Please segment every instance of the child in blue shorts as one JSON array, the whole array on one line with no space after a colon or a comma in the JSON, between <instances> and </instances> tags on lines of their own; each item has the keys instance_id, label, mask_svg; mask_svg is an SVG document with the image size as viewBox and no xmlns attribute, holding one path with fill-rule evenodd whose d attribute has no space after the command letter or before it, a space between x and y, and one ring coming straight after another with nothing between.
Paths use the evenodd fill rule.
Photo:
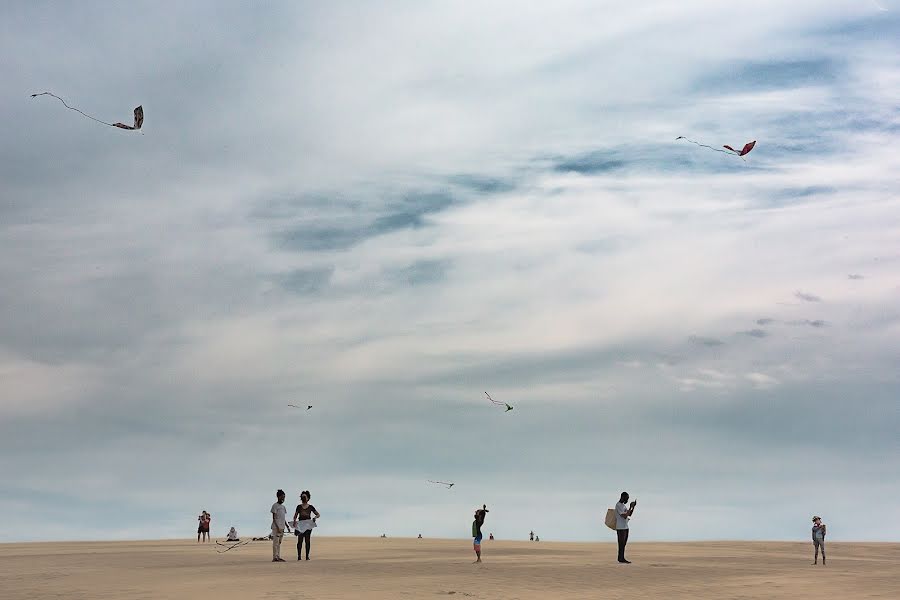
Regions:
<instances>
[{"instance_id":1,"label":"child in blue shorts","mask_svg":"<svg viewBox=\"0 0 900 600\"><path fill-rule=\"evenodd\" d=\"M483 538L481 528L484 522L487 513L489 511L484 504L482 509L475 510L474 520L472 526L472 532L474 540L473 546L477 558L475 563L481 563L481 542Z\"/></svg>"}]
</instances>

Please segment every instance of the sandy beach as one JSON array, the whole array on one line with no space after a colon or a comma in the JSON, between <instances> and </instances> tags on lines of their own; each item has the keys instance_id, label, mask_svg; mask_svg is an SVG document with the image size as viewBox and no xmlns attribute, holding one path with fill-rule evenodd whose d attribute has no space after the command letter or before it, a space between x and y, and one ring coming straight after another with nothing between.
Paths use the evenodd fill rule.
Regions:
<instances>
[{"instance_id":1,"label":"sandy beach","mask_svg":"<svg viewBox=\"0 0 900 600\"><path fill-rule=\"evenodd\" d=\"M292 536L282 547L287 563L271 563L271 544L261 541L218 555L214 544L201 545L191 540L112 542L27 543L0 545L0 589L5 600L49 598L80 599L226 599L437 598L443 597L497 599L577 598L652 599L843 599L900 597L900 544L856 543L829 543L829 566L812 567L810 544L717 542L697 543L630 543L631 566L616 564L614 543L484 542L484 564L474 566L469 540L314 538L313 560L298 562Z\"/></svg>"}]
</instances>

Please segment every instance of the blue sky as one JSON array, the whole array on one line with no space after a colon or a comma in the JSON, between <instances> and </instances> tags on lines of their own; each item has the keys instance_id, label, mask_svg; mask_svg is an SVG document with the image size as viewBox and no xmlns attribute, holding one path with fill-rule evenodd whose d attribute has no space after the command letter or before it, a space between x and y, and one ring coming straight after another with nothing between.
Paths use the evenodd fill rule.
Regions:
<instances>
[{"instance_id":1,"label":"blue sky","mask_svg":"<svg viewBox=\"0 0 900 600\"><path fill-rule=\"evenodd\" d=\"M602 517L623 489L639 500L633 539L806 539L812 513L823 515L835 540L900 540L900 448L900 154L893 152L900 126L900 6L893 2L688 2L441 3L228 3L175 5L9 2L0 7L0 140L0 489L1 541L190 536L201 508L214 514L213 531L265 532L274 489L311 489L324 535L467 536L474 507L489 504L488 529L503 538L524 537L532 528L545 539L610 541ZM138 103L146 110L143 136L103 127L36 93L47 89L102 120L127 120ZM679 141L679 134L715 146L759 140L746 162ZM485 401L483 391L516 407L505 414ZM426 485L427 478L457 482L451 491Z\"/></svg>"}]
</instances>

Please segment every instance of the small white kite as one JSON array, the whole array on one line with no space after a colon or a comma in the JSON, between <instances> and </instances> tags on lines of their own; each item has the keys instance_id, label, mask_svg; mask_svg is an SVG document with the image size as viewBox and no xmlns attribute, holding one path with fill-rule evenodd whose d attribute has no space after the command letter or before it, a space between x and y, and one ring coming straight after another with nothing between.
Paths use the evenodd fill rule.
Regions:
<instances>
[{"instance_id":1,"label":"small white kite","mask_svg":"<svg viewBox=\"0 0 900 600\"><path fill-rule=\"evenodd\" d=\"M427 480L429 483L446 486L448 488L446 489L450 489L456 484L454 483L443 482L441 481Z\"/></svg>"},{"instance_id":2,"label":"small white kite","mask_svg":"<svg viewBox=\"0 0 900 600\"><path fill-rule=\"evenodd\" d=\"M488 400L492 403L499 406L505 406L506 408L506 412L513 410L513 407L507 403L503 402L496 401L486 392L484 392Z\"/></svg>"}]
</instances>

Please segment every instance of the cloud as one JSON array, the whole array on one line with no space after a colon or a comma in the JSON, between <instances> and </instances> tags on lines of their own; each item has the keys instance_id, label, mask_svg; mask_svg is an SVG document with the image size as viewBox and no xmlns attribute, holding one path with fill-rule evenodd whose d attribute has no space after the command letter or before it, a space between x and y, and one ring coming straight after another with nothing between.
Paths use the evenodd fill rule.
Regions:
<instances>
[{"instance_id":1,"label":"cloud","mask_svg":"<svg viewBox=\"0 0 900 600\"><path fill-rule=\"evenodd\" d=\"M296 293L304 294L317 292L327 285L333 272L333 268L316 268L314 269L296 269L278 277L279 284L287 290Z\"/></svg>"},{"instance_id":2,"label":"cloud","mask_svg":"<svg viewBox=\"0 0 900 600\"><path fill-rule=\"evenodd\" d=\"M620 170L626 166L625 161L615 157L609 153L601 151L596 151L579 155L572 157L559 160L554 167L555 170L563 173L572 172L585 175L593 175Z\"/></svg>"},{"instance_id":3,"label":"cloud","mask_svg":"<svg viewBox=\"0 0 900 600\"><path fill-rule=\"evenodd\" d=\"M860 274L850 274L846 277L851 280L860 280L864 279L864 276Z\"/></svg>"},{"instance_id":4,"label":"cloud","mask_svg":"<svg viewBox=\"0 0 900 600\"><path fill-rule=\"evenodd\" d=\"M693 335L688 338L690 342L695 344L710 347L722 346L725 343L720 340L713 338Z\"/></svg>"},{"instance_id":5,"label":"cloud","mask_svg":"<svg viewBox=\"0 0 900 600\"><path fill-rule=\"evenodd\" d=\"M794 295L798 298L804 301L809 302L821 302L821 298L818 296L809 293L805 293L798 290Z\"/></svg>"},{"instance_id":6,"label":"cloud","mask_svg":"<svg viewBox=\"0 0 900 600\"><path fill-rule=\"evenodd\" d=\"M274 489L310 489L332 517L328 534L458 536L455 517L486 500L496 507L496 531L516 531L547 504L563 509L545 525L561 540L596 540L588 523L599 499L616 498L623 482L584 479L601 457L636 447L627 484L644 498L646 531L665 539L787 538L809 488L840 529L864 539L897 539L896 519L859 524L845 490L872 498L871 511L889 515L900 489L881 474L898 468L896 258L884 253L897 235L899 156L888 151L900 131L897 21L848 4L812 2L711 3L695 0L669 5L540 5L523 12L487 2L476 18L453 3L422 2L403 12L359 2L350 11L327 4L198 4L134 7L85 2L75 7L29 3L0 5L5 88L22 92L0 99L0 367L5 393L0 405L1 539L183 536L196 509L211 509L217 521L262 534ZM128 136L27 96L47 87L101 116L144 104L144 135ZM675 141L680 134L715 144L760 140L746 161ZM296 479L280 462L300 439L316 457ZM829 299L819 304L772 305L798 286ZM726 337L761 314L765 343ZM688 506L700 486L718 518L697 521ZM436 496L422 482L439 474L457 482L453 496ZM784 490L781 516L759 521L772 489ZM484 390L517 406L512 419L485 406ZM807 338L776 335L781 323L816 328ZM470 468L484 439L491 439L491 460ZM827 482L807 468L812 457L829 464ZM242 481L223 496L220 483L236 473ZM865 285L847 285L847 273L865 272ZM49 512L74 527L47 527ZM308 414L285 407L315 404ZM545 492L522 496L539 481ZM595 27L612 10L617 19Z\"/></svg>"},{"instance_id":7,"label":"cloud","mask_svg":"<svg viewBox=\"0 0 900 600\"><path fill-rule=\"evenodd\" d=\"M800 320L794 320L787 323L792 325L811 326L809 327L820 328L824 327L828 324L824 320L818 319L813 320L805 319Z\"/></svg>"},{"instance_id":8,"label":"cloud","mask_svg":"<svg viewBox=\"0 0 900 600\"><path fill-rule=\"evenodd\" d=\"M739 332L740 334L745 335L756 338L765 338L768 334L767 332L761 329L753 329L751 330Z\"/></svg>"},{"instance_id":9,"label":"cloud","mask_svg":"<svg viewBox=\"0 0 900 600\"><path fill-rule=\"evenodd\" d=\"M637 360L629 360L627 361L617 361L617 364L623 367L631 369L641 368L645 364L641 361Z\"/></svg>"},{"instance_id":10,"label":"cloud","mask_svg":"<svg viewBox=\"0 0 900 600\"><path fill-rule=\"evenodd\" d=\"M781 383L775 378L763 373L756 372L746 373L745 378L753 384L757 389L769 389Z\"/></svg>"},{"instance_id":11,"label":"cloud","mask_svg":"<svg viewBox=\"0 0 900 600\"><path fill-rule=\"evenodd\" d=\"M513 191L516 187L516 182L510 178L505 178L493 177L469 174L458 174L448 178L449 183L483 194L494 194Z\"/></svg>"},{"instance_id":12,"label":"cloud","mask_svg":"<svg viewBox=\"0 0 900 600\"><path fill-rule=\"evenodd\" d=\"M749 61L732 65L730 69L703 77L695 85L719 93L751 90L755 92L813 85L826 85L834 82L842 75L842 68L838 62L828 57L800 60L781 60Z\"/></svg>"}]
</instances>

